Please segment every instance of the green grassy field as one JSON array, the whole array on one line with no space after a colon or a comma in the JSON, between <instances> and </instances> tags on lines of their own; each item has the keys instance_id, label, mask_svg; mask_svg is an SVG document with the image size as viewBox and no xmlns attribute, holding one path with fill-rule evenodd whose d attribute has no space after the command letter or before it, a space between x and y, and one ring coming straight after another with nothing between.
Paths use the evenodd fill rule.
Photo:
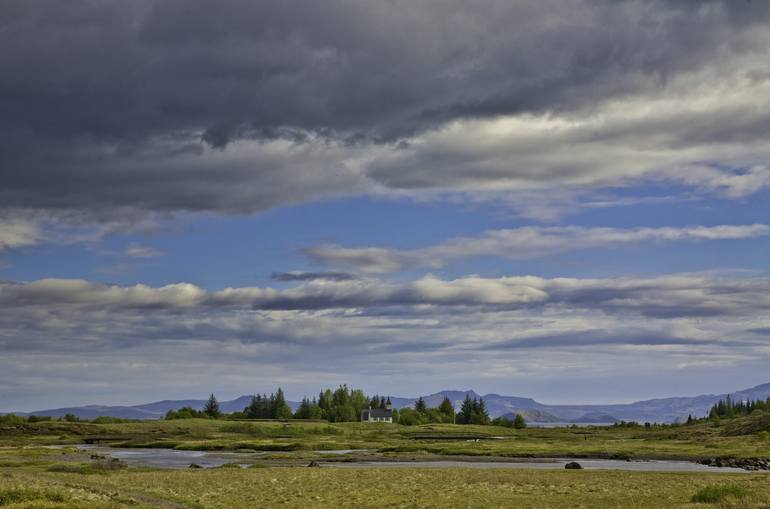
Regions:
<instances>
[{"instance_id":1,"label":"green grassy field","mask_svg":"<svg viewBox=\"0 0 770 509\"><path fill-rule=\"evenodd\" d=\"M654 507L770 507L770 482L765 474L674 474L603 471L550 471L458 468L413 470L409 469L258 468L244 469L225 468L185 471L117 471L76 473L54 472L30 466L0 467L0 508L96 508L119 507L220 508L288 507Z\"/></svg>"},{"instance_id":2,"label":"green grassy field","mask_svg":"<svg viewBox=\"0 0 770 509\"><path fill-rule=\"evenodd\" d=\"M528 456L625 457L637 458L770 457L770 443L766 437L766 421L755 418L726 422L719 426L704 423L693 426L650 428L509 429L486 426L431 425L412 427L394 425L256 422L200 420L156 421L107 424L47 422L0 426L0 508L68 508L155 507L180 508L333 507L770 507L770 473L733 474L717 473L668 473L605 471L565 471L514 469L315 468L276 466L288 464L306 465L309 459L320 459L319 450L365 449L369 452L322 458L327 461L355 461L363 453L367 459L425 458L434 455L507 457ZM122 468L72 447L54 450L43 445L75 445L97 437L110 438L113 445L217 450L270 451L255 467L188 470L154 470L143 468ZM479 441L469 441L469 436L488 437Z\"/></svg>"},{"instance_id":3,"label":"green grassy field","mask_svg":"<svg viewBox=\"0 0 770 509\"><path fill-rule=\"evenodd\" d=\"M287 425L277 422L254 422L193 419L172 421L152 421L106 424L46 422L0 427L0 445L77 444L94 437L108 437L111 445L130 447L159 447L183 449L271 451L303 453L318 450L353 449L370 449L385 455L415 455L426 454L517 457L538 456L606 457L615 456L642 459L696 459L718 456L745 457L770 457L770 443L761 426L746 434L735 434L758 420L744 419L718 426L707 423L690 426L651 428L622 428L602 427L580 428L529 428L522 430L490 426L463 426L445 425L403 426L383 424L342 423L336 424L291 422ZM476 442L463 439L462 435L499 437ZM437 439L456 435L454 440Z\"/></svg>"}]
</instances>

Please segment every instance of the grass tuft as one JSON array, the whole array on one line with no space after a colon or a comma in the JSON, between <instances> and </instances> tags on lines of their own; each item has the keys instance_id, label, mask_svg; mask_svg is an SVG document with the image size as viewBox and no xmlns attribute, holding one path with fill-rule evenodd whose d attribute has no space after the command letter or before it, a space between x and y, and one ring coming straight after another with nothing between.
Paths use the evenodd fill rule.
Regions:
<instances>
[{"instance_id":1,"label":"grass tuft","mask_svg":"<svg viewBox=\"0 0 770 509\"><path fill-rule=\"evenodd\" d=\"M709 486L701 489L692 497L691 501L694 503L718 503L724 501L727 497L742 498L750 495L752 493L745 488L734 485L720 485L718 486Z\"/></svg>"}]
</instances>

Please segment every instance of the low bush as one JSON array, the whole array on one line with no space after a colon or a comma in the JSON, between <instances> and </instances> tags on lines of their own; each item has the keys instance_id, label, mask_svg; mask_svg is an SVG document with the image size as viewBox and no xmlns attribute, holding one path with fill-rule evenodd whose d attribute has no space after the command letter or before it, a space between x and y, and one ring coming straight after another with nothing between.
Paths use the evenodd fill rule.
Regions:
<instances>
[{"instance_id":1,"label":"low bush","mask_svg":"<svg viewBox=\"0 0 770 509\"><path fill-rule=\"evenodd\" d=\"M6 414L4 415L0 415L0 424L11 425L17 425L25 423L26 419L22 417L18 416L14 414Z\"/></svg>"}]
</instances>

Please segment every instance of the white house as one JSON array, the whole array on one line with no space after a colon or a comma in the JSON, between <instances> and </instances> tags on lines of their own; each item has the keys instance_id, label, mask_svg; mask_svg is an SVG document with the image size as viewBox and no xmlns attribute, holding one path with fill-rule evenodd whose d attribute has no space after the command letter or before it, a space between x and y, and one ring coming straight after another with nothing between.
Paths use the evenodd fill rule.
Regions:
<instances>
[{"instance_id":1,"label":"white house","mask_svg":"<svg viewBox=\"0 0 770 509\"><path fill-rule=\"evenodd\" d=\"M386 409L376 408L370 408L362 410L361 415L361 422L383 422L392 423L393 412L390 408Z\"/></svg>"}]
</instances>

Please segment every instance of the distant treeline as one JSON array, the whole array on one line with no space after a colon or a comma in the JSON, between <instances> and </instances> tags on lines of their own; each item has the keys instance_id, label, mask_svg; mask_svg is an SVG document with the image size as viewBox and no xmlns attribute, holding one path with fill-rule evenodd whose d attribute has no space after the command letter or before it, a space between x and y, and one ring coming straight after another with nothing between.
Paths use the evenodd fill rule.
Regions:
<instances>
[{"instance_id":1,"label":"distant treeline","mask_svg":"<svg viewBox=\"0 0 770 509\"><path fill-rule=\"evenodd\" d=\"M320 419L332 422L343 422L358 421L362 410L370 407L383 408L390 404L390 399L376 395L368 398L363 391L356 389L351 390L346 385L342 385L334 391L327 389L320 392L317 398L304 398L294 414L286 402L283 390L279 387L276 392L269 395L265 394L257 394L253 396L250 403L241 411L225 414L220 409L218 401L212 393L202 411L187 407L169 411L166 415L166 419L206 418L253 419Z\"/></svg>"},{"instance_id":2,"label":"distant treeline","mask_svg":"<svg viewBox=\"0 0 770 509\"><path fill-rule=\"evenodd\" d=\"M283 390L279 388L273 394L257 394L252 397L250 404L241 411L228 414L223 413L215 396L211 394L202 410L185 407L167 412L165 419L212 418L245 419L311 419L326 420L330 422L355 422L360 420L362 410L370 408L391 408L391 398L378 395L368 396L360 389L351 389L346 385L341 385L335 390L327 389L319 392L317 397L310 398L304 397L294 414L286 402ZM428 408L422 396L416 400L414 408L392 409L392 422L407 425L436 423L478 424L483 425L490 424L520 428L524 428L526 424L522 416L518 415L512 420L502 417L490 419L483 398L473 399L466 395L459 412L455 412L453 403L446 397L437 408Z\"/></svg>"},{"instance_id":3,"label":"distant treeline","mask_svg":"<svg viewBox=\"0 0 770 509\"><path fill-rule=\"evenodd\" d=\"M745 401L735 401L728 395L724 400L720 400L709 410L709 418L731 418L749 415L755 412L765 412L770 410L770 397L765 400Z\"/></svg>"},{"instance_id":4,"label":"distant treeline","mask_svg":"<svg viewBox=\"0 0 770 509\"><path fill-rule=\"evenodd\" d=\"M50 422L54 421L63 422L80 422L84 421L97 424L109 424L126 422L130 422L132 419L125 419L106 416L101 416L88 420L82 420L74 414L68 413L60 417L29 415L30 416L19 416L15 414L10 414L0 415L0 424L7 425L16 425L26 423Z\"/></svg>"}]
</instances>

